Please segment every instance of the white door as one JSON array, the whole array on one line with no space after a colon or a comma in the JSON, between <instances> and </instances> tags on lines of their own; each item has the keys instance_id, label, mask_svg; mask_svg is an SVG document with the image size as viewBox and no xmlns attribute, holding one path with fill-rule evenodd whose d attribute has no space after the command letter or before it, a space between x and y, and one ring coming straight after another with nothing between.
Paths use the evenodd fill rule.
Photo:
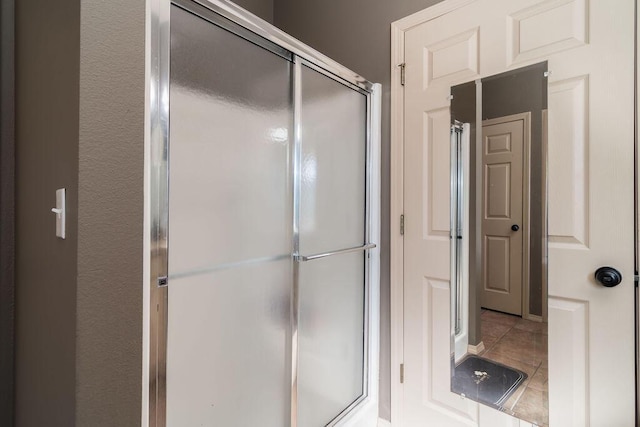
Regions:
<instances>
[{"instance_id":1,"label":"white door","mask_svg":"<svg viewBox=\"0 0 640 427\"><path fill-rule=\"evenodd\" d=\"M525 119L499 118L483 122L482 133L482 186L481 195L482 217L481 223L482 255L482 286L480 292L481 307L522 316L523 261L528 255L523 244L523 235L526 231L523 212L523 199L527 196L523 178L524 169Z\"/></svg>"},{"instance_id":2,"label":"white door","mask_svg":"<svg viewBox=\"0 0 640 427\"><path fill-rule=\"evenodd\" d=\"M549 405L551 426L633 426L635 394L634 361L634 205L633 175L634 143L634 2L630 0L604 1L596 0L449 0L394 24L404 36L398 43L399 62L405 62L404 110L403 201L405 232L402 243L403 261L403 342L404 384L399 387L394 423L405 426L518 425L519 421L450 393L449 258L449 89L453 85L547 60L549 70L548 179ZM594 280L594 270L607 264L616 267L623 274L623 282L615 288L605 288Z\"/></svg>"}]
</instances>

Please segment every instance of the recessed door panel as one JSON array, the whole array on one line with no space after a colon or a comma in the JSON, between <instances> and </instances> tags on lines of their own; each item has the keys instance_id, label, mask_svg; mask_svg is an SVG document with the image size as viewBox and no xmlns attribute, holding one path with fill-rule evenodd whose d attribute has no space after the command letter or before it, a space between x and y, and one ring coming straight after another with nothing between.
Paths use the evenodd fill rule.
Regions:
<instances>
[{"instance_id":1,"label":"recessed door panel","mask_svg":"<svg viewBox=\"0 0 640 427\"><path fill-rule=\"evenodd\" d=\"M510 277L511 252L510 247L510 238L499 236L484 236L484 245L483 252L485 253L484 276L484 290L488 291L504 293L509 293L511 288Z\"/></svg>"},{"instance_id":2,"label":"recessed door panel","mask_svg":"<svg viewBox=\"0 0 640 427\"><path fill-rule=\"evenodd\" d=\"M511 202L510 198L511 190L511 163L499 163L497 164L489 164L485 165L485 178L484 195L485 219L511 219Z\"/></svg>"},{"instance_id":3,"label":"recessed door panel","mask_svg":"<svg viewBox=\"0 0 640 427\"><path fill-rule=\"evenodd\" d=\"M485 154L489 155L490 154L508 153L511 152L511 141L510 134L497 134L495 135L488 135L487 137L486 150Z\"/></svg>"}]
</instances>

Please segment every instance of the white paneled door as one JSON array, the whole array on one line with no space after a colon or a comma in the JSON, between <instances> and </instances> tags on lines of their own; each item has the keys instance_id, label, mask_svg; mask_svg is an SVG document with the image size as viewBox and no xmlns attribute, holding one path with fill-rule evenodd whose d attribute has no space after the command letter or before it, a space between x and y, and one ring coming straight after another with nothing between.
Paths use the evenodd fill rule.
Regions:
<instances>
[{"instance_id":1,"label":"white paneled door","mask_svg":"<svg viewBox=\"0 0 640 427\"><path fill-rule=\"evenodd\" d=\"M403 282L402 302L393 306L402 325L396 338L404 352L395 358L404 365L404 381L394 398L394 426L508 426L529 425L450 393L449 258L449 170L450 86L548 60L548 222L549 424L553 427L635 426L634 325L634 6L633 0L449 0L395 23L397 63L405 62L405 85L396 99L402 122L394 133L404 148L394 176L403 183L396 199L404 216L405 233L396 247L403 256L393 258ZM602 266L614 266L624 278L618 287L606 288L593 279L595 270Z\"/></svg>"},{"instance_id":2,"label":"white paneled door","mask_svg":"<svg viewBox=\"0 0 640 427\"><path fill-rule=\"evenodd\" d=\"M529 162L524 162L525 142L528 147L529 132L528 117L520 114L520 118L508 117L484 121L482 129L482 185L481 194L482 223L481 240L482 256L481 267L482 275L479 293L482 307L516 315L522 315L523 261L529 256L523 245L523 234L529 230L524 222L523 207L523 199L528 198L528 188L525 184L525 166Z\"/></svg>"}]
</instances>

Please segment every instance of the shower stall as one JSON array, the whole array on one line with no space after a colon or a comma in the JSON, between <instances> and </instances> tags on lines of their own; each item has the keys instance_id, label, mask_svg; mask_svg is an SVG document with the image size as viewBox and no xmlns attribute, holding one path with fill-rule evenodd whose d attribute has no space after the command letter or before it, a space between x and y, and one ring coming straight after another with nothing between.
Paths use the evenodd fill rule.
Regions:
<instances>
[{"instance_id":1,"label":"shower stall","mask_svg":"<svg viewBox=\"0 0 640 427\"><path fill-rule=\"evenodd\" d=\"M469 222L470 167L469 163L470 155L470 124L454 121L450 131L451 139L450 149L451 197L450 224L451 278L451 334L453 342L451 348L454 349L453 361L457 362L466 355L469 341Z\"/></svg>"},{"instance_id":2,"label":"shower stall","mask_svg":"<svg viewBox=\"0 0 640 427\"><path fill-rule=\"evenodd\" d=\"M229 2L177 0L157 3L151 30L156 38L152 50L152 81L156 82L152 96L151 231L151 282L149 396L149 425L302 426L307 427L355 423L356 415L377 402L377 323L379 272L379 88Z\"/></svg>"}]
</instances>

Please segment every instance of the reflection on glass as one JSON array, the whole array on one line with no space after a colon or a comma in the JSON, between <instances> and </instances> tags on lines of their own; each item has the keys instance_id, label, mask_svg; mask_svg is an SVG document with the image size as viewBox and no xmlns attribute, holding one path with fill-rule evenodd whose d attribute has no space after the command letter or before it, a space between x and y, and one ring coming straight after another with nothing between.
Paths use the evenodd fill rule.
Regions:
<instances>
[{"instance_id":1,"label":"reflection on glass","mask_svg":"<svg viewBox=\"0 0 640 427\"><path fill-rule=\"evenodd\" d=\"M546 137L543 133L547 104L546 62L453 87L451 143L451 253L451 289L452 391L540 426L548 424L546 289L546 202L545 151ZM476 100L477 83L482 87L481 103Z\"/></svg>"},{"instance_id":2,"label":"reflection on glass","mask_svg":"<svg viewBox=\"0 0 640 427\"><path fill-rule=\"evenodd\" d=\"M363 394L364 350L364 290L365 252L358 252L350 254L337 255L301 263L300 268L300 276L299 371L298 426L322 426L327 424Z\"/></svg>"},{"instance_id":3,"label":"reflection on glass","mask_svg":"<svg viewBox=\"0 0 640 427\"><path fill-rule=\"evenodd\" d=\"M169 272L167 372L167 425L273 426L287 426L290 418L290 298L292 283L292 208L288 154L292 109L291 62L172 5L171 28L171 97L169 223Z\"/></svg>"},{"instance_id":4,"label":"reflection on glass","mask_svg":"<svg viewBox=\"0 0 640 427\"><path fill-rule=\"evenodd\" d=\"M280 427L288 425L290 394L287 380L289 368L287 357L290 306L291 260L266 262L172 280L169 308L167 383L167 426L227 425Z\"/></svg>"},{"instance_id":5,"label":"reflection on glass","mask_svg":"<svg viewBox=\"0 0 640 427\"><path fill-rule=\"evenodd\" d=\"M170 171L171 175L170 202L170 239L172 247L170 265L174 273L216 265L291 253L291 191L289 187L289 141L292 113L291 78L293 65L285 59L220 28L181 9L173 7L171 35L171 86Z\"/></svg>"},{"instance_id":6,"label":"reflection on glass","mask_svg":"<svg viewBox=\"0 0 640 427\"><path fill-rule=\"evenodd\" d=\"M306 256L362 246L365 242L366 166L367 142L366 138L367 110L366 98L363 94L335 81L303 64L301 68L301 137L299 251L301 255ZM335 255L300 263L299 270L298 418L298 426L320 426L328 424L364 393L365 251Z\"/></svg>"},{"instance_id":7,"label":"reflection on glass","mask_svg":"<svg viewBox=\"0 0 640 427\"><path fill-rule=\"evenodd\" d=\"M367 96L302 64L301 68L300 147L292 148L292 63L286 58L255 44L176 6L172 6L171 31L169 242L168 337L167 354L167 425L288 426L293 411L297 411L297 426L320 426L330 424L365 393L366 252L361 248L365 242L366 224ZM297 256L333 252L327 257L293 258ZM338 252L360 246L358 252Z\"/></svg>"},{"instance_id":8,"label":"reflection on glass","mask_svg":"<svg viewBox=\"0 0 640 427\"><path fill-rule=\"evenodd\" d=\"M469 168L469 142L470 128L469 123L454 121L451 130L451 151L450 155L452 176L451 183L451 224L455 225L451 231L451 277L452 295L451 302L452 318L455 341L454 345L455 351L455 359L458 360L466 354L468 341L468 292L463 292L468 282L468 271L464 267L469 263L469 248L468 243L469 223L468 207L469 203L469 192L465 191L469 186L469 174L464 172Z\"/></svg>"},{"instance_id":9,"label":"reflection on glass","mask_svg":"<svg viewBox=\"0 0 640 427\"><path fill-rule=\"evenodd\" d=\"M365 228L366 130L366 96L303 65L302 70L302 105L301 109L302 133L301 195L300 200L300 253L307 255L363 245Z\"/></svg>"}]
</instances>

